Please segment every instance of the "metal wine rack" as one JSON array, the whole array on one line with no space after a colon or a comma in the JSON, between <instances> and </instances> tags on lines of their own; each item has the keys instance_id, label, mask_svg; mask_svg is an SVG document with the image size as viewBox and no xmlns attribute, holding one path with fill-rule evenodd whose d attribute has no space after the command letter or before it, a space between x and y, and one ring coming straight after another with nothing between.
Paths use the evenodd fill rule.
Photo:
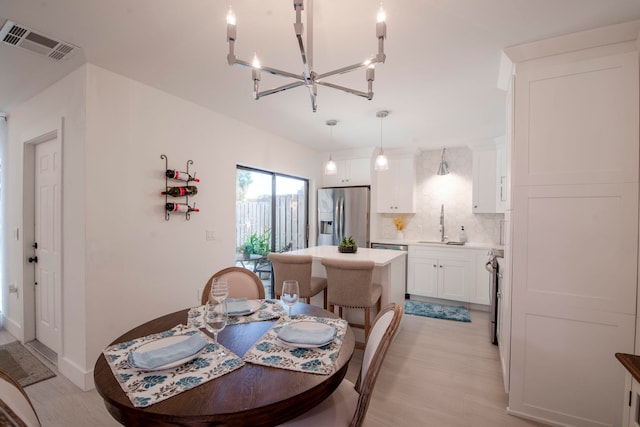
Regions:
<instances>
[{"instance_id":1,"label":"metal wine rack","mask_svg":"<svg viewBox=\"0 0 640 427\"><path fill-rule=\"evenodd\" d=\"M166 210L166 204L169 203L169 197L168 193L169 189L169 180L172 178L168 178L166 174L166 170L169 170L168 164L168 160L167 155L161 154L160 158L165 160L165 206L164 210L165 214L165 219L167 222L170 218L170 212ZM179 203L187 206L189 210L194 209L196 205L194 201L193 206L189 206L189 195L184 195L185 199L184 203ZM193 164L193 160L188 160L186 163L186 174L191 177L189 170L189 165ZM190 220L190 212L188 210L185 214L186 221ZM193 178L186 181L185 186L195 179L195 172ZM180 182L185 182L184 180Z\"/></svg>"}]
</instances>

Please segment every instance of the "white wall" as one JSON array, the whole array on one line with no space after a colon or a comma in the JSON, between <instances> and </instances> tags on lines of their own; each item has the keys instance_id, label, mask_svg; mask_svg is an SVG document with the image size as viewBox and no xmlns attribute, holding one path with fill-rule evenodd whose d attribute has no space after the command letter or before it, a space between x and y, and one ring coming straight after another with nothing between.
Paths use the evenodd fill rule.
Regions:
<instances>
[{"instance_id":1,"label":"white wall","mask_svg":"<svg viewBox=\"0 0 640 427\"><path fill-rule=\"evenodd\" d=\"M102 349L110 342L129 329L157 316L197 304L196 294L213 272L233 264L235 253L235 166L243 164L310 179L310 194L314 194L322 160L319 154L302 146L266 133L211 111L89 64L62 80L15 111L17 129L46 116L67 115L69 107L86 107L86 123L81 113L65 119L65 136L63 140L64 184L64 309L63 363L83 374L83 379L69 375L74 382L84 388L91 386L93 366ZM164 162L160 154L167 154L170 168L184 169L187 160L193 160L190 170L197 171L199 193L192 199L201 212L192 214L189 222L181 215L173 215L169 221L164 220ZM10 215L12 225L21 223L20 202L21 170L10 175L12 189ZM10 276L21 282L22 251L16 241L11 243ZM10 122L10 145L15 152L11 159L21 157L20 138ZM69 99L64 93L68 85L73 91L86 93L86 104ZM8 315L17 322L22 322L20 304L11 304ZM67 127L82 129L85 137L68 141ZM215 230L217 240L205 241L205 230ZM310 212L316 211L312 196ZM21 161L11 162L20 170ZM316 219L310 214L311 225ZM73 142L83 142L78 148Z\"/></svg>"},{"instance_id":2,"label":"white wall","mask_svg":"<svg viewBox=\"0 0 640 427\"><path fill-rule=\"evenodd\" d=\"M472 150L466 147L447 148L445 156L449 166L450 175L440 176L436 174L440 162L442 150L423 151L417 158L416 167L416 214L407 216L407 226L403 233L406 240L440 240L439 224L441 204L445 206L445 231L450 240L457 240L461 226L465 227L469 242L481 244L498 245L500 240L500 222L504 219L504 214L473 214L472 209ZM371 235L384 239L393 239L398 236L392 219L398 215L388 214L377 214L376 229Z\"/></svg>"}]
</instances>

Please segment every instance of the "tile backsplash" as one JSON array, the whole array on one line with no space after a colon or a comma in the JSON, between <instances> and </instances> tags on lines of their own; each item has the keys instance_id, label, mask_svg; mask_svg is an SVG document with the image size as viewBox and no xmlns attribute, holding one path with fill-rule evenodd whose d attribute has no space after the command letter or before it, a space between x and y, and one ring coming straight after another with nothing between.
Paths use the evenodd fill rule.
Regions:
<instances>
[{"instance_id":1,"label":"tile backsplash","mask_svg":"<svg viewBox=\"0 0 640 427\"><path fill-rule=\"evenodd\" d=\"M504 214L472 214L472 150L466 147L447 148L445 157L448 163L450 174L441 177L436 174L441 156L441 150L423 151L418 155L416 163L416 203L417 213L406 215L406 227L403 233L406 240L440 240L439 228L441 205L444 205L445 233L450 240L457 241L462 226L464 226L469 243L499 245L501 223L504 219ZM378 214L377 229L372 235L388 239L396 239L397 232L393 222L394 214Z\"/></svg>"}]
</instances>

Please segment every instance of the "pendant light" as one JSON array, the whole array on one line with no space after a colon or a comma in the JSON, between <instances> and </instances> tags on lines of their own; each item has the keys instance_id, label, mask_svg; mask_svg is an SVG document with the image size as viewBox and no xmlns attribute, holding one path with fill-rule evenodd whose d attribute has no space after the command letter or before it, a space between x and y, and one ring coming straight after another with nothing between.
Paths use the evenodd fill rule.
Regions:
<instances>
[{"instance_id":1,"label":"pendant light","mask_svg":"<svg viewBox=\"0 0 640 427\"><path fill-rule=\"evenodd\" d=\"M376 115L380 120L380 151L376 159L375 163L374 170L379 172L382 171L387 171L389 168L388 159L383 150L382 141L383 119L387 117L390 111L383 110L376 113Z\"/></svg>"},{"instance_id":2,"label":"pendant light","mask_svg":"<svg viewBox=\"0 0 640 427\"><path fill-rule=\"evenodd\" d=\"M449 174L448 165L447 161L445 159L445 154L446 148L443 148L442 152L441 161L438 169L437 174L438 175L442 176L443 175Z\"/></svg>"},{"instance_id":3,"label":"pendant light","mask_svg":"<svg viewBox=\"0 0 640 427\"><path fill-rule=\"evenodd\" d=\"M334 160L333 162L331 151L329 157L329 159L325 165L324 171L324 175L337 175L337 166ZM337 125L337 120L327 120L326 123L330 128L330 146L332 146L332 132L333 126Z\"/></svg>"}]
</instances>

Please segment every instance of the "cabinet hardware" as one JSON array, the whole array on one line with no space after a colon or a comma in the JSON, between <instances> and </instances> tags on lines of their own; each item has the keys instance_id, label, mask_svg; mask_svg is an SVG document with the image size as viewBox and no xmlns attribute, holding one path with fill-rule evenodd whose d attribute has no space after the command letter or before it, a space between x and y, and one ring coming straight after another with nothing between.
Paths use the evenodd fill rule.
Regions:
<instances>
[{"instance_id":1,"label":"cabinet hardware","mask_svg":"<svg viewBox=\"0 0 640 427\"><path fill-rule=\"evenodd\" d=\"M29 257L28 260L29 263L35 263L33 262L37 263L38 261L38 257L36 256L32 257Z\"/></svg>"}]
</instances>

